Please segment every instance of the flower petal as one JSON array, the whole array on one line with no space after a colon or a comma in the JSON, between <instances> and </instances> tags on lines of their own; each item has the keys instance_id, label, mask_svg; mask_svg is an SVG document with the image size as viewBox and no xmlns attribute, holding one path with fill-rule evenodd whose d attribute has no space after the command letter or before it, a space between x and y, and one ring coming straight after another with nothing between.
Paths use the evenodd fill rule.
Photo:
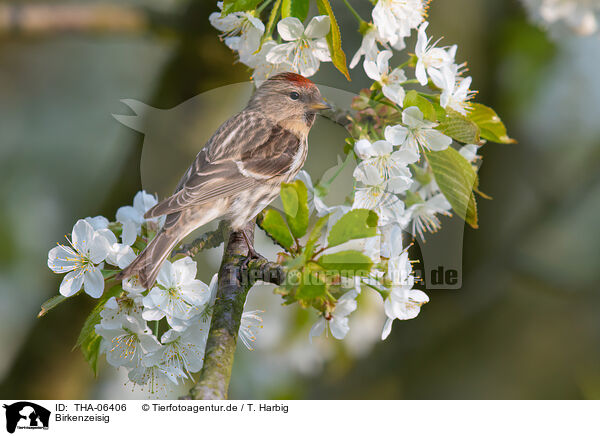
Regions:
<instances>
[{"instance_id":1,"label":"flower petal","mask_svg":"<svg viewBox=\"0 0 600 436\"><path fill-rule=\"evenodd\" d=\"M66 297L71 297L80 290L84 280L83 275L78 271L72 271L67 274L63 279L60 286L59 291L60 294Z\"/></svg>"},{"instance_id":2,"label":"flower petal","mask_svg":"<svg viewBox=\"0 0 600 436\"><path fill-rule=\"evenodd\" d=\"M385 97L402 107L405 96L405 92L403 87L398 84L387 84L382 87L382 91Z\"/></svg>"},{"instance_id":3,"label":"flower petal","mask_svg":"<svg viewBox=\"0 0 600 436\"><path fill-rule=\"evenodd\" d=\"M86 221L80 218L74 226L72 232L72 242L75 249L82 253L87 253L87 247L91 244L95 234L93 227Z\"/></svg>"},{"instance_id":4,"label":"flower petal","mask_svg":"<svg viewBox=\"0 0 600 436\"><path fill-rule=\"evenodd\" d=\"M344 339L346 335L350 329L349 325L349 321L347 317L335 317L329 322L329 326L332 334L335 338L339 340Z\"/></svg>"},{"instance_id":5,"label":"flower petal","mask_svg":"<svg viewBox=\"0 0 600 436\"><path fill-rule=\"evenodd\" d=\"M384 50L378 54L377 59L377 67L380 74L387 74L389 70L389 59L392 57L393 53L389 50Z\"/></svg>"},{"instance_id":6,"label":"flower petal","mask_svg":"<svg viewBox=\"0 0 600 436\"><path fill-rule=\"evenodd\" d=\"M173 282L177 284L177 285L181 285L193 282L195 280L197 272L197 264L193 259L189 257L185 257L176 261L172 265L172 269L171 273L173 277Z\"/></svg>"},{"instance_id":7,"label":"flower petal","mask_svg":"<svg viewBox=\"0 0 600 436\"><path fill-rule=\"evenodd\" d=\"M157 282L165 288L169 288L175 285L175 281L173 279L173 268L171 262L165 260L161 268L157 277Z\"/></svg>"},{"instance_id":8,"label":"flower petal","mask_svg":"<svg viewBox=\"0 0 600 436\"><path fill-rule=\"evenodd\" d=\"M310 77L316 73L319 67L320 63L319 58L318 60L311 49L300 46L296 49L300 52L296 54L297 63L296 66L298 73L306 77Z\"/></svg>"},{"instance_id":9,"label":"flower petal","mask_svg":"<svg viewBox=\"0 0 600 436\"><path fill-rule=\"evenodd\" d=\"M293 42L281 44L276 46L271 49L266 56L266 59L269 63L278 64L288 61L291 56L292 51L296 48L297 44Z\"/></svg>"},{"instance_id":10,"label":"flower petal","mask_svg":"<svg viewBox=\"0 0 600 436\"><path fill-rule=\"evenodd\" d=\"M385 323L383 328L382 333L381 339L384 340L388 337L391 332L393 321L393 319L392 318L388 318Z\"/></svg>"},{"instance_id":11,"label":"flower petal","mask_svg":"<svg viewBox=\"0 0 600 436\"><path fill-rule=\"evenodd\" d=\"M363 67L367 76L373 80L378 81L381 79L381 75L377 66L377 63L373 60L368 60L366 58L363 64Z\"/></svg>"},{"instance_id":12,"label":"flower petal","mask_svg":"<svg viewBox=\"0 0 600 436\"><path fill-rule=\"evenodd\" d=\"M408 129L401 125L396 125L394 126L387 126L385 129L385 137L387 141L396 146L404 144L406 140L408 133Z\"/></svg>"},{"instance_id":13,"label":"flower petal","mask_svg":"<svg viewBox=\"0 0 600 436\"><path fill-rule=\"evenodd\" d=\"M372 145L373 156L383 156L387 155L391 153L393 149L393 145L389 142L384 140L377 140L379 141L375 141Z\"/></svg>"},{"instance_id":14,"label":"flower petal","mask_svg":"<svg viewBox=\"0 0 600 436\"><path fill-rule=\"evenodd\" d=\"M415 75L417 79L422 86L426 86L427 84L427 75L425 70L425 66L422 60L420 58L417 62L415 71Z\"/></svg>"},{"instance_id":15,"label":"flower petal","mask_svg":"<svg viewBox=\"0 0 600 436\"><path fill-rule=\"evenodd\" d=\"M98 233L96 233L93 238L88 247L90 260L95 264L98 264L105 260L110 250L110 245L108 241L105 237Z\"/></svg>"},{"instance_id":16,"label":"flower petal","mask_svg":"<svg viewBox=\"0 0 600 436\"><path fill-rule=\"evenodd\" d=\"M117 210L116 217L117 221L123 223L126 221L133 221L137 225L141 225L144 220L143 216L138 210L131 206L122 206Z\"/></svg>"},{"instance_id":17,"label":"flower petal","mask_svg":"<svg viewBox=\"0 0 600 436\"><path fill-rule=\"evenodd\" d=\"M299 39L303 36L304 28L301 22L298 18L294 17L286 17L280 21L277 25L277 29L279 34L283 40L290 41L294 41Z\"/></svg>"},{"instance_id":18,"label":"flower petal","mask_svg":"<svg viewBox=\"0 0 600 436\"><path fill-rule=\"evenodd\" d=\"M321 336L323 332L325 329L326 324L326 320L322 317L320 317L318 321L313 325L309 333L309 340L312 344L312 338L316 336Z\"/></svg>"},{"instance_id":19,"label":"flower petal","mask_svg":"<svg viewBox=\"0 0 600 436\"><path fill-rule=\"evenodd\" d=\"M80 257L72 248L62 245L58 245L50 250L48 254L48 266L54 273L66 273L75 269L76 269L77 265L76 259Z\"/></svg>"},{"instance_id":20,"label":"flower petal","mask_svg":"<svg viewBox=\"0 0 600 436\"><path fill-rule=\"evenodd\" d=\"M326 39L321 37L320 39L314 40L310 42L311 47L314 55L318 60L323 62L327 62L331 61L331 57Z\"/></svg>"},{"instance_id":21,"label":"flower petal","mask_svg":"<svg viewBox=\"0 0 600 436\"><path fill-rule=\"evenodd\" d=\"M99 298L102 294L104 290L104 279L101 272L98 267L84 273L84 289L87 294L94 298Z\"/></svg>"},{"instance_id":22,"label":"flower petal","mask_svg":"<svg viewBox=\"0 0 600 436\"><path fill-rule=\"evenodd\" d=\"M138 228L134 222L130 220L122 220L122 230L121 239L123 244L128 245L133 245L137 239L138 233Z\"/></svg>"},{"instance_id":23,"label":"flower petal","mask_svg":"<svg viewBox=\"0 0 600 436\"><path fill-rule=\"evenodd\" d=\"M152 195L147 193L143 190L137 193L134 198L133 207L143 216L147 211L158 203L157 199Z\"/></svg>"},{"instance_id":24,"label":"flower petal","mask_svg":"<svg viewBox=\"0 0 600 436\"><path fill-rule=\"evenodd\" d=\"M319 38L323 38L329 33L330 29L330 17L326 15L321 15L313 17L307 26L304 33L306 37L314 39Z\"/></svg>"},{"instance_id":25,"label":"flower petal","mask_svg":"<svg viewBox=\"0 0 600 436\"><path fill-rule=\"evenodd\" d=\"M410 106L412 107L405 108L402 113L402 120L405 125L412 128L416 128L424 126L423 118L423 114L419 108L415 106Z\"/></svg>"},{"instance_id":26,"label":"flower petal","mask_svg":"<svg viewBox=\"0 0 600 436\"><path fill-rule=\"evenodd\" d=\"M447 149L450 144L452 143L452 139L441 132L437 130L432 129L428 129L423 131L423 135L426 141L429 148L434 151L439 151Z\"/></svg>"}]
</instances>

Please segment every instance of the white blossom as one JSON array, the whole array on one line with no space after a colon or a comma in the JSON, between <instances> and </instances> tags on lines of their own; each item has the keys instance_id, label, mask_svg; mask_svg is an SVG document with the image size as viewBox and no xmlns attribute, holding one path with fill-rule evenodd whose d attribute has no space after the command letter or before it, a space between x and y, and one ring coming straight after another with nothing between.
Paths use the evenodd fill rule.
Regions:
<instances>
[{"instance_id":1,"label":"white blossom","mask_svg":"<svg viewBox=\"0 0 600 436\"><path fill-rule=\"evenodd\" d=\"M144 219L144 214L150 209L158 203L157 198L143 191L139 191L135 196L133 202L133 206L125 206L121 207L117 210L116 217L117 221L121 223L123 227L122 236L122 240L125 245L132 245L135 241L137 236L141 234L142 225L146 222L155 223L159 223L165 218L155 218L148 220Z\"/></svg>"},{"instance_id":2,"label":"white blossom","mask_svg":"<svg viewBox=\"0 0 600 436\"><path fill-rule=\"evenodd\" d=\"M389 64L389 60L392 56L392 52L388 50L384 50L378 54L376 60L365 60L364 67L367 76L372 79L379 82L382 86L382 91L386 98L402 107L405 95L402 85L407 79L405 74L402 69L398 68L390 70Z\"/></svg>"},{"instance_id":3,"label":"white blossom","mask_svg":"<svg viewBox=\"0 0 600 436\"><path fill-rule=\"evenodd\" d=\"M105 352L108 363L116 367L135 367L140 366L142 357L147 353L158 350L161 346L157 339L152 335L149 329L141 329L139 325L124 322L120 328L106 328L100 324L95 326L95 332L103 338L100 347L100 353Z\"/></svg>"},{"instance_id":4,"label":"white blossom","mask_svg":"<svg viewBox=\"0 0 600 436\"><path fill-rule=\"evenodd\" d=\"M177 331L184 331L187 327L187 321L200 313L210 298L210 294L208 286L200 280L195 279L196 273L196 264L189 256L173 262L165 261L157 277L157 283L143 299L144 308L143 315L144 320L159 320L166 316L170 326Z\"/></svg>"},{"instance_id":5,"label":"white blossom","mask_svg":"<svg viewBox=\"0 0 600 436\"><path fill-rule=\"evenodd\" d=\"M376 26L370 26L363 36L362 40L361 45L357 51L354 55L349 65L349 68L352 69L357 65L363 55L365 57L365 61L376 61L378 53L379 55L378 41L382 39Z\"/></svg>"},{"instance_id":6,"label":"white blossom","mask_svg":"<svg viewBox=\"0 0 600 436\"><path fill-rule=\"evenodd\" d=\"M390 292L384 303L385 314L388 318L384 326L382 334L382 340L386 339L391 330L394 319L406 320L414 318L419 314L421 305L426 303L430 300L425 293L417 289L413 289L414 283L414 277L412 271L412 266L409 259L407 250L403 250L401 253L389 259L387 277L391 282Z\"/></svg>"},{"instance_id":7,"label":"white blossom","mask_svg":"<svg viewBox=\"0 0 600 436\"><path fill-rule=\"evenodd\" d=\"M330 32L330 18L325 15L320 15L312 18L305 30L303 25L298 18L292 17L288 17L281 20L277 25L278 32L282 39L289 42L284 43L272 48L266 56L266 60L276 64L285 62L291 65L292 69L305 77L309 77L315 74L319 68L321 62L332 60L331 59L325 36Z\"/></svg>"},{"instance_id":8,"label":"white blossom","mask_svg":"<svg viewBox=\"0 0 600 436\"><path fill-rule=\"evenodd\" d=\"M455 52L457 47L455 45L447 49L439 47L436 47L436 43L431 44L431 38L427 38L425 31L429 22L425 22L419 26L417 43L415 49L415 54L418 60L416 66L415 75L420 84L424 86L427 84L427 74L431 75L432 72L439 71L444 67L448 66L454 63Z\"/></svg>"},{"instance_id":9,"label":"white blossom","mask_svg":"<svg viewBox=\"0 0 600 436\"><path fill-rule=\"evenodd\" d=\"M376 141L372 143L364 138L355 143L355 152L363 160L357 167L371 166L375 168L383 179L389 179L397 177L402 178L409 186L412 180L412 176L410 171L408 165L417 161L420 156L409 149L393 151L393 146L389 141L385 140Z\"/></svg>"},{"instance_id":10,"label":"white blossom","mask_svg":"<svg viewBox=\"0 0 600 436\"><path fill-rule=\"evenodd\" d=\"M400 220L404 211L404 203L394 194L404 192L410 184L404 177L396 177L385 180L374 166L358 166L355 171L354 175L357 180L361 182L361 185L355 189L355 195L352 209L365 208L375 211L379 217L379 224L384 225L391 222L395 222Z\"/></svg>"},{"instance_id":11,"label":"white blossom","mask_svg":"<svg viewBox=\"0 0 600 436\"><path fill-rule=\"evenodd\" d=\"M423 233L427 231L433 233L440 229L441 224L437 214L451 216L451 206L447 199L440 193L425 201L416 203L407 208L402 221L407 225L412 221L411 232L413 236L419 235L422 240L424 240Z\"/></svg>"},{"instance_id":12,"label":"white blossom","mask_svg":"<svg viewBox=\"0 0 600 436\"><path fill-rule=\"evenodd\" d=\"M142 317L142 311L143 307L141 303L141 296L137 296L133 298L120 298L112 297L107 300L100 314L101 320L100 325L106 329L117 329L123 327L123 325L133 325L143 331L147 327L146 322Z\"/></svg>"},{"instance_id":13,"label":"white blossom","mask_svg":"<svg viewBox=\"0 0 600 436\"><path fill-rule=\"evenodd\" d=\"M105 261L112 265L117 266L121 269L125 268L134 260L136 256L130 245L134 243L137 235L135 231L135 223L130 220L126 220L122 223L123 229L121 234L123 243L119 243L113 231L109 229L109 220L102 216L95 217L88 217L84 219L94 228L94 230L106 238L109 244L109 251Z\"/></svg>"},{"instance_id":14,"label":"white blossom","mask_svg":"<svg viewBox=\"0 0 600 436\"><path fill-rule=\"evenodd\" d=\"M334 309L330 315L329 321L322 316L312 327L309 334L309 339L312 343L312 337L319 336L325 331L326 327L330 330L333 337L340 340L345 337L349 330L349 323L348 316L357 309L357 305L356 298L359 294L355 289L347 292L341 297L338 300Z\"/></svg>"},{"instance_id":15,"label":"white blossom","mask_svg":"<svg viewBox=\"0 0 600 436\"><path fill-rule=\"evenodd\" d=\"M283 72L291 71L292 65L285 61L275 64L266 60L267 55L272 49L278 45L274 40L268 40L263 43L259 52L247 59L246 64L253 69L252 78L254 81L257 88L272 75Z\"/></svg>"},{"instance_id":16,"label":"white blossom","mask_svg":"<svg viewBox=\"0 0 600 436\"><path fill-rule=\"evenodd\" d=\"M457 72L450 68L444 67L441 71L437 70L432 70L431 75L433 81L436 86L442 90L440 97L440 105L444 108L450 108L464 115L466 115L470 107L468 101L475 95L475 91L469 89L472 81L472 77L461 77Z\"/></svg>"},{"instance_id":17,"label":"white blossom","mask_svg":"<svg viewBox=\"0 0 600 436\"><path fill-rule=\"evenodd\" d=\"M240 62L247 64L249 60L255 53L259 49L261 38L265 30L264 25L260 19L247 12L235 12L222 16L221 12L214 12L209 16L209 20L212 26L218 30L223 32L221 36L228 47L237 52L240 58ZM222 9L222 2L218 2L218 7Z\"/></svg>"},{"instance_id":18,"label":"white blossom","mask_svg":"<svg viewBox=\"0 0 600 436\"><path fill-rule=\"evenodd\" d=\"M482 157L477 154L479 147L479 146L475 144L467 144L460 148L459 152L468 162L473 163L474 163Z\"/></svg>"},{"instance_id":19,"label":"white blossom","mask_svg":"<svg viewBox=\"0 0 600 436\"><path fill-rule=\"evenodd\" d=\"M70 297L79 291L83 285L84 291L94 298L98 298L102 295L104 288L104 281L99 264L105 260L109 251L109 244L105 237L94 230L92 226L86 220L79 220L72 229L71 240L67 239L71 246L59 245L51 249L48 254L48 267L53 271L60 274L67 273L63 279L59 289L60 294L66 297Z\"/></svg>"},{"instance_id":20,"label":"white blossom","mask_svg":"<svg viewBox=\"0 0 600 436\"><path fill-rule=\"evenodd\" d=\"M403 125L387 126L385 132L386 135L394 145L400 145L413 152L419 154L419 147L427 150L440 151L445 149L452 143L452 139L434 128L439 124L424 119L423 114L418 107L413 106L403 110L402 115L402 119Z\"/></svg>"},{"instance_id":21,"label":"white blossom","mask_svg":"<svg viewBox=\"0 0 600 436\"><path fill-rule=\"evenodd\" d=\"M427 1L421 0L379 0L372 11L373 22L382 38L399 49L403 48L403 38L410 36L411 30L417 27L423 20L426 10Z\"/></svg>"},{"instance_id":22,"label":"white blossom","mask_svg":"<svg viewBox=\"0 0 600 436\"><path fill-rule=\"evenodd\" d=\"M252 344L256 339L254 331L255 328L262 328L263 319L258 315L264 311L260 310L255 310L253 311L244 311L241 318L241 322L238 335L243 344L250 350L254 350Z\"/></svg>"},{"instance_id":23,"label":"white blossom","mask_svg":"<svg viewBox=\"0 0 600 436\"><path fill-rule=\"evenodd\" d=\"M181 369L189 376L193 373L198 371L202 368L208 330L203 329L201 323L195 323L181 333L172 329L164 333L161 338L162 347L151 353L144 356L142 364L147 367L158 366L175 369ZM168 376L181 373L176 370L168 372ZM172 381L177 382L177 377Z\"/></svg>"},{"instance_id":24,"label":"white blossom","mask_svg":"<svg viewBox=\"0 0 600 436\"><path fill-rule=\"evenodd\" d=\"M172 381L171 377L175 376L175 380L177 379L176 375L173 371L166 367L156 366L147 367L140 365L128 371L128 377L130 381L139 386L146 386L149 392L156 397L165 398L171 390L175 387L176 383Z\"/></svg>"}]
</instances>

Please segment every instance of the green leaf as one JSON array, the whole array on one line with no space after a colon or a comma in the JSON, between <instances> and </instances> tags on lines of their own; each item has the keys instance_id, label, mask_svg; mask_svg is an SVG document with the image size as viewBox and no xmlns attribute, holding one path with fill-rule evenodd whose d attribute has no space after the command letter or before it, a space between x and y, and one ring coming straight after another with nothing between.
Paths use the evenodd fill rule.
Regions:
<instances>
[{"instance_id":1,"label":"green leaf","mask_svg":"<svg viewBox=\"0 0 600 436\"><path fill-rule=\"evenodd\" d=\"M333 272L348 277L352 277L356 275L367 276L373 264L371 259L366 255L358 251L352 250L348 250L324 255L318 260L318 264L328 271L329 274Z\"/></svg>"},{"instance_id":2,"label":"green leaf","mask_svg":"<svg viewBox=\"0 0 600 436\"><path fill-rule=\"evenodd\" d=\"M94 332L94 333L87 338L80 346L84 358L90 366L93 372L95 377L97 376L97 365L101 342L102 338Z\"/></svg>"},{"instance_id":3,"label":"green leaf","mask_svg":"<svg viewBox=\"0 0 600 436\"><path fill-rule=\"evenodd\" d=\"M308 229L309 217L309 213L306 187L302 181L298 180L290 184L283 183L281 186L280 196L282 200L284 211L286 216L286 220L294 237L299 238L305 235Z\"/></svg>"},{"instance_id":4,"label":"green leaf","mask_svg":"<svg viewBox=\"0 0 600 436\"><path fill-rule=\"evenodd\" d=\"M275 23L280 11L282 0L276 0L276 1L272 8L267 24L265 31L261 40L261 45L267 38L271 37Z\"/></svg>"},{"instance_id":5,"label":"green leaf","mask_svg":"<svg viewBox=\"0 0 600 436\"><path fill-rule=\"evenodd\" d=\"M254 10L257 6L262 0L224 0L223 3L222 16L225 16L231 13L236 12Z\"/></svg>"},{"instance_id":6,"label":"green leaf","mask_svg":"<svg viewBox=\"0 0 600 436\"><path fill-rule=\"evenodd\" d=\"M452 206L454 212L466 221L472 228L477 228L477 210L473 190L475 186L477 176L471 164L464 159L455 149L449 147L446 150L426 153L427 160L431 167L436 181L441 191Z\"/></svg>"},{"instance_id":7,"label":"green leaf","mask_svg":"<svg viewBox=\"0 0 600 436\"><path fill-rule=\"evenodd\" d=\"M322 233L324 228L327 223L329 218L329 213L328 215L321 217L315 224L309 236L303 251L303 257L305 262L312 258L314 251L315 246Z\"/></svg>"},{"instance_id":8,"label":"green leaf","mask_svg":"<svg viewBox=\"0 0 600 436\"><path fill-rule=\"evenodd\" d=\"M269 237L270 237L278 244L288 251L292 246L294 242L293 238L288 227L280 213L273 209L267 209L257 221L257 223L261 229L265 231Z\"/></svg>"},{"instance_id":9,"label":"green leaf","mask_svg":"<svg viewBox=\"0 0 600 436\"><path fill-rule=\"evenodd\" d=\"M340 245L352 239L359 239L371 237L376 235L378 218L376 213L367 209L355 209L350 211L340 218L333 226L328 236L328 246L332 247Z\"/></svg>"},{"instance_id":10,"label":"green leaf","mask_svg":"<svg viewBox=\"0 0 600 436\"><path fill-rule=\"evenodd\" d=\"M49 311L53 309L60 304L64 302L67 298L62 295L57 295L52 297L46 301L41 305L41 309L37 316L38 318L43 316Z\"/></svg>"},{"instance_id":11,"label":"green leaf","mask_svg":"<svg viewBox=\"0 0 600 436\"><path fill-rule=\"evenodd\" d=\"M430 101L423 97L418 94L415 90L410 90L406 95L403 104L404 108L415 106L419 108L423 114L425 119L433 122L437 121L435 109L433 105Z\"/></svg>"},{"instance_id":12,"label":"green leaf","mask_svg":"<svg viewBox=\"0 0 600 436\"><path fill-rule=\"evenodd\" d=\"M473 143L475 144L480 141L480 134L479 127L472 121L458 112L451 109L447 108L443 117L438 117L439 126L436 128L457 141L467 144Z\"/></svg>"},{"instance_id":13,"label":"green leaf","mask_svg":"<svg viewBox=\"0 0 600 436\"><path fill-rule=\"evenodd\" d=\"M331 30L327 36L327 40L333 64L347 79L349 81L351 80L349 74L346 64L346 56L341 45L341 35L339 27L330 4L328 0L317 0L317 6L320 14L329 16L331 23Z\"/></svg>"},{"instance_id":14,"label":"green leaf","mask_svg":"<svg viewBox=\"0 0 600 436\"><path fill-rule=\"evenodd\" d=\"M506 128L502 121L494 110L491 108L479 103L471 103L472 108L468 115L468 119L474 122L479 128L481 133L481 137L487 140L498 143L515 143L516 141L508 136Z\"/></svg>"},{"instance_id":15,"label":"green leaf","mask_svg":"<svg viewBox=\"0 0 600 436\"><path fill-rule=\"evenodd\" d=\"M297 17L301 22L305 20L308 14L310 1L308 0L283 0L282 5L282 18L291 17Z\"/></svg>"},{"instance_id":16,"label":"green leaf","mask_svg":"<svg viewBox=\"0 0 600 436\"><path fill-rule=\"evenodd\" d=\"M325 282L319 277L317 275L305 270L302 274L302 278L296 296L296 300L311 300L325 296L327 288Z\"/></svg>"},{"instance_id":17,"label":"green leaf","mask_svg":"<svg viewBox=\"0 0 600 436\"><path fill-rule=\"evenodd\" d=\"M80 347L85 359L90 365L95 375L100 342L100 338L95 331L95 326L100 323L101 319L100 314L107 300L112 297L118 295L123 291L120 284L114 286L107 291L105 291L98 303L87 317L81 330L76 343L73 349Z\"/></svg>"}]
</instances>

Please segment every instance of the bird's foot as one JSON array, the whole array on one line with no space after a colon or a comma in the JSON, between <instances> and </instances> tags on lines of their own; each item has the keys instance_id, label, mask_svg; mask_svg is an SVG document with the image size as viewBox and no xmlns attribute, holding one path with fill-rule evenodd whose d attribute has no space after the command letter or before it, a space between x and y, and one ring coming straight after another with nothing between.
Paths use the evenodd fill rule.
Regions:
<instances>
[{"instance_id":1,"label":"bird's foot","mask_svg":"<svg viewBox=\"0 0 600 436\"><path fill-rule=\"evenodd\" d=\"M244 231L242 231L242 234L244 238L247 245L248 251L248 253L246 257L243 261L241 265L241 270L247 269L250 261L253 260L258 259L267 260L264 256L260 255L254 248L252 244Z\"/></svg>"}]
</instances>

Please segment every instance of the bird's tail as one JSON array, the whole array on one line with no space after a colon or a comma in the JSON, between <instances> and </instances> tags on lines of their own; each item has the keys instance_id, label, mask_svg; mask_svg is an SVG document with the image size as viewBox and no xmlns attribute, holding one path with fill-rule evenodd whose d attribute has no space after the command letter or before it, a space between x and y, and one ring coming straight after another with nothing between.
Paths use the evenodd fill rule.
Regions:
<instances>
[{"instance_id":1,"label":"bird's tail","mask_svg":"<svg viewBox=\"0 0 600 436\"><path fill-rule=\"evenodd\" d=\"M153 285L164 261L179 241L178 235L173 234L177 232L169 232L161 230L141 253L137 257L131 264L115 277L119 281L138 274L140 284L148 290Z\"/></svg>"}]
</instances>

